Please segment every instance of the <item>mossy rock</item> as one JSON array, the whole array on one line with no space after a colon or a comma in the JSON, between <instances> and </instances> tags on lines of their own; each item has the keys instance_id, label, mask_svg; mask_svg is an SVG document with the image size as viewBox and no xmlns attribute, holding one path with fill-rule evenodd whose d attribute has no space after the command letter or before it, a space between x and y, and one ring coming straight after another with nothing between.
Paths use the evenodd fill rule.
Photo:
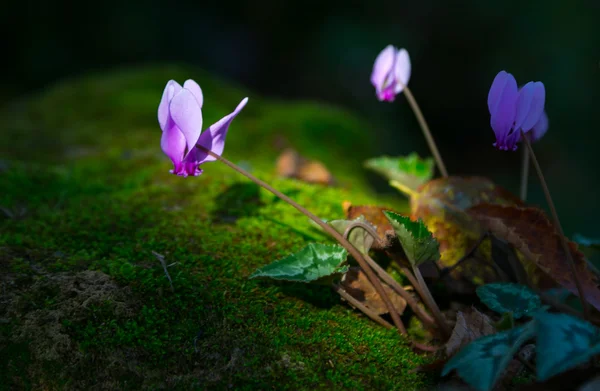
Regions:
<instances>
[{"instance_id":1,"label":"mossy rock","mask_svg":"<svg viewBox=\"0 0 600 391\"><path fill-rule=\"evenodd\" d=\"M247 279L256 268L299 249L311 241L328 241L305 217L219 162L205 164L203 176L185 179L168 174L170 163L160 150L156 108L167 79L197 79L205 92L204 123L211 123L232 110L243 97L250 96L249 104L231 124L224 156L251 166L252 172L292 197L325 220L343 217L342 202L387 204L396 209L404 207L399 201L381 200L370 191L361 162L374 154L368 125L343 110L312 103L282 103L256 97L196 69L166 66L127 70L68 81L5 108L0 115L0 207L0 363L0 389L384 389L418 390L426 387L426 378L409 371L426 360L412 352L404 339L391 330L385 330L346 305L329 288ZM275 177L273 165L283 140L310 158L324 162L339 181L341 187L323 187ZM164 256L172 282L172 287L153 251Z\"/></svg>"}]
</instances>

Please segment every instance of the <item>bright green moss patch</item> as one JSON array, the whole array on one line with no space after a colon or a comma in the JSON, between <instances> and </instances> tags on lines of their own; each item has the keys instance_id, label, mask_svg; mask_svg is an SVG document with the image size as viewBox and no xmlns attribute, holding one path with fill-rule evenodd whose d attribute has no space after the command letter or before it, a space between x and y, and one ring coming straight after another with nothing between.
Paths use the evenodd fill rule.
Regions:
<instances>
[{"instance_id":1,"label":"bright green moss patch","mask_svg":"<svg viewBox=\"0 0 600 391\"><path fill-rule=\"evenodd\" d=\"M205 90L205 123L211 123L234 108L247 93L222 85L200 71L168 67L124 72L65 83L7 109L0 118L2 155L8 157L0 168L0 205L8 211L0 216L0 387L32 389L159 389L163 388L196 389L424 389L424 378L409 371L423 362L394 331L385 330L344 304L330 288L247 279L255 269L303 247L311 240L327 241L309 221L287 205L219 163L207 163L202 177L184 179L169 175L170 164L159 149L160 130L156 123L156 107L167 78L196 78ZM225 155L233 161L246 161L260 178L264 179L324 219L342 218L342 201L382 204L367 189L361 162L371 155L365 124L344 112L307 103L299 105L275 103L251 96L250 103L230 128ZM309 157L322 160L342 182L342 188L327 188L276 178L273 174L278 136ZM164 256L173 285L169 281L153 251Z\"/></svg>"}]
</instances>

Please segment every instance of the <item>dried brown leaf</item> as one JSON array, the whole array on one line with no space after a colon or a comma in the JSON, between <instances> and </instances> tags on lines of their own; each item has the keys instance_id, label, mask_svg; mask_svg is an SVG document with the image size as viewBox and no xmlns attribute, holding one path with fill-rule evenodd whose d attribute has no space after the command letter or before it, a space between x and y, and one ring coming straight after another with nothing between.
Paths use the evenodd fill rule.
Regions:
<instances>
[{"instance_id":1,"label":"dried brown leaf","mask_svg":"<svg viewBox=\"0 0 600 391\"><path fill-rule=\"evenodd\" d=\"M334 180L333 176L321 162L315 161L308 161L307 163L301 164L296 175L298 179L302 180L309 183L316 183L325 185L329 185L333 184Z\"/></svg>"},{"instance_id":2,"label":"dried brown leaf","mask_svg":"<svg viewBox=\"0 0 600 391\"><path fill-rule=\"evenodd\" d=\"M286 148L280 155L277 160L276 165L278 175L289 178L295 178L308 183L313 183L326 185L330 185L334 184L335 180L323 163L317 161L306 159L291 148Z\"/></svg>"},{"instance_id":3,"label":"dried brown leaf","mask_svg":"<svg viewBox=\"0 0 600 391\"><path fill-rule=\"evenodd\" d=\"M451 356L458 352L463 347L470 343L472 341L481 337L495 333L496 331L489 317L472 307L472 311L467 313L459 311L456 318L456 322L450 338L445 345L445 348L447 356Z\"/></svg>"},{"instance_id":4,"label":"dried brown leaf","mask_svg":"<svg viewBox=\"0 0 600 391\"><path fill-rule=\"evenodd\" d=\"M559 235L554 226L548 219L541 209L530 207L505 206L486 204L481 204L468 209L469 214L478 220L480 224L495 235L509 243L522 253L525 258L531 262L545 274L577 296L578 293L566 255L562 247ZM587 266L584 256L578 249L574 242L568 241L571 254L576 266L577 273L587 300L591 305L600 310L600 291L597 278ZM534 269L525 268L535 284L539 282L539 276Z\"/></svg>"},{"instance_id":5,"label":"dried brown leaf","mask_svg":"<svg viewBox=\"0 0 600 391\"><path fill-rule=\"evenodd\" d=\"M352 267L343 277L341 284L346 292L370 309L379 315L383 314L388 312L385 303L381 298L362 270L358 267ZM391 288L387 284L382 283L385 292L400 315L403 313L406 307L406 301Z\"/></svg>"},{"instance_id":6,"label":"dried brown leaf","mask_svg":"<svg viewBox=\"0 0 600 391\"><path fill-rule=\"evenodd\" d=\"M281 153L277 159L276 164L277 174L284 177L294 177L295 173L297 172L300 165L300 156L295 150L288 148Z\"/></svg>"}]
</instances>

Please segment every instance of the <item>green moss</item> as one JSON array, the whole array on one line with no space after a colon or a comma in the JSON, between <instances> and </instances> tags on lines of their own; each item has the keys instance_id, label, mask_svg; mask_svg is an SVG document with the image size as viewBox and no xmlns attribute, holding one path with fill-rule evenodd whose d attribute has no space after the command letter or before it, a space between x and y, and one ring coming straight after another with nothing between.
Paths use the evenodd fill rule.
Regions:
<instances>
[{"instance_id":1,"label":"green moss","mask_svg":"<svg viewBox=\"0 0 600 391\"><path fill-rule=\"evenodd\" d=\"M6 109L0 117L2 156L9 157L0 176L0 206L25 210L19 217L0 216L0 283L10 291L0 307L0 331L0 383L29 388L62 389L100 387L125 389L156 388L239 389L422 389L426 383L422 376L408 371L424 362L395 332L382 328L343 304L329 288L251 280L247 278L256 268L299 249L312 240L327 240L308 220L287 205L218 162L205 165L202 177L183 179L169 174L170 164L158 148L160 135L155 116L157 103L167 78L196 78L205 90L205 123L211 123L234 108L247 93L216 80L201 71L175 67L157 67L89 77L64 83ZM324 219L342 218L342 201L382 204L369 190L361 162L372 154L365 123L338 109L307 103L297 104L274 102L251 96L250 104L234 122L229 132L226 156L235 161L247 160L256 174ZM279 136L306 155L323 161L342 182L341 188L326 188L278 178L273 174ZM153 252L164 255L174 289ZM389 207L402 208L397 199Z\"/></svg>"}]
</instances>

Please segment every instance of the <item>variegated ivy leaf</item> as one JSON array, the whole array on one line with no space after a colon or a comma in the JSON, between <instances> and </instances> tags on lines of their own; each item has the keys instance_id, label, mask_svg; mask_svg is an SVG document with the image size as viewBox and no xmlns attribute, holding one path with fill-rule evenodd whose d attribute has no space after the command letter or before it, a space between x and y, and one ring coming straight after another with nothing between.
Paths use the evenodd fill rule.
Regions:
<instances>
[{"instance_id":1,"label":"variegated ivy leaf","mask_svg":"<svg viewBox=\"0 0 600 391\"><path fill-rule=\"evenodd\" d=\"M600 329L585 321L569 315L540 312L535 315L536 331L537 336L536 351L537 377L540 382L549 378L586 362L593 356L600 354Z\"/></svg>"},{"instance_id":2,"label":"variegated ivy leaf","mask_svg":"<svg viewBox=\"0 0 600 391\"><path fill-rule=\"evenodd\" d=\"M436 261L440 258L439 248L439 244L425 225L422 220L411 221L409 217L400 215L386 210L384 213L390 222L409 260L413 266L417 266L422 263L428 261Z\"/></svg>"},{"instance_id":3,"label":"variegated ivy leaf","mask_svg":"<svg viewBox=\"0 0 600 391\"><path fill-rule=\"evenodd\" d=\"M524 343L534 335L535 326L532 324L535 322L529 322L523 326L480 338L472 342L462 349L447 362L442 372L442 376L447 375L451 370L455 369L460 377L472 387L479 391L488 391L492 389L512 359L514 355Z\"/></svg>"},{"instance_id":4,"label":"variegated ivy leaf","mask_svg":"<svg viewBox=\"0 0 600 391\"><path fill-rule=\"evenodd\" d=\"M268 277L278 280L282 280L302 282L314 282L327 278L325 277L337 278L349 270L349 266L345 264L347 256L347 251L339 245L328 245L317 243L311 243L296 253L288 256L256 270L249 278L264 277Z\"/></svg>"},{"instance_id":5,"label":"variegated ivy leaf","mask_svg":"<svg viewBox=\"0 0 600 391\"><path fill-rule=\"evenodd\" d=\"M478 287L476 291L481 301L494 311L503 314L508 312L512 312L514 318L518 319L525 315L531 315L542 308L541 298L527 286L514 283L492 283Z\"/></svg>"}]
</instances>

